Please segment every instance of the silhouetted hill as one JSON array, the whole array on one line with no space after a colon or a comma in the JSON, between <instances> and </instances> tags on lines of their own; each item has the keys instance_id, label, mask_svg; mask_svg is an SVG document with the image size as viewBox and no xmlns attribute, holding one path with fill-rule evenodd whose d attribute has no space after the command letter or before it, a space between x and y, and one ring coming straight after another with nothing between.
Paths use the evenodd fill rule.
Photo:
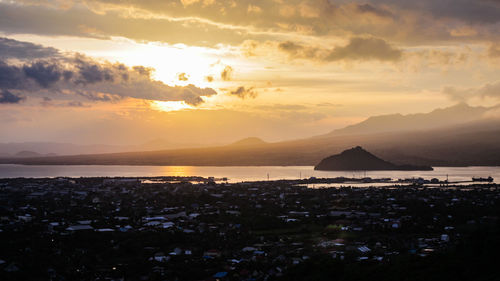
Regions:
<instances>
[{"instance_id":1,"label":"silhouetted hill","mask_svg":"<svg viewBox=\"0 0 500 281\"><path fill-rule=\"evenodd\" d=\"M351 149L346 150L339 154L328 157L322 160L319 164L315 166L314 170L335 171L359 171L382 170L434 170L429 166L398 165L397 165L381 159L360 147L358 146Z\"/></svg>"},{"instance_id":2,"label":"silhouetted hill","mask_svg":"<svg viewBox=\"0 0 500 281\"><path fill-rule=\"evenodd\" d=\"M249 137L230 144L232 146L253 146L264 145L268 143L259 138L255 137Z\"/></svg>"}]
</instances>

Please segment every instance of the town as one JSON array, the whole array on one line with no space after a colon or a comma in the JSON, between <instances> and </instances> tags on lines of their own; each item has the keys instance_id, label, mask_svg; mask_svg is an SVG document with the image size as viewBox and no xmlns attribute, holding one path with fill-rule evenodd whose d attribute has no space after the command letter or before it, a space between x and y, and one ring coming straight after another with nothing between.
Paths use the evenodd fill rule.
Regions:
<instances>
[{"instance_id":1,"label":"town","mask_svg":"<svg viewBox=\"0 0 500 281\"><path fill-rule=\"evenodd\" d=\"M462 279L478 272L484 276L494 276L494 256L498 255L500 196L499 185L491 182L451 185L440 183L432 187L413 182L400 187L389 181L386 186L366 187L322 187L321 183L342 182L338 179L227 183L227 179L191 177L160 177L156 178L80 178L0 179L0 280L329 280L335 275L340 280L376 280L375 276L383 276L391 268L396 279L407 268L408 272L424 270L409 266L439 261L446 272L431 272L437 277L452 272L446 265L453 262ZM463 268L457 260L462 255L471 257L471 250L478 261ZM386 179L374 179L372 183L385 183ZM450 253L454 255L453 261L449 261Z\"/></svg>"}]
</instances>

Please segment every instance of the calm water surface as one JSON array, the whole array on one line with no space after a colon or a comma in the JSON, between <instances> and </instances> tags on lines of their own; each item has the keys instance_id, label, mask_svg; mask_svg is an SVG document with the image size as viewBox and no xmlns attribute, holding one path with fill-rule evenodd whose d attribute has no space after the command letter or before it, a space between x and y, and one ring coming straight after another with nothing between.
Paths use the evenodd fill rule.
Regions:
<instances>
[{"instance_id":1,"label":"calm water surface","mask_svg":"<svg viewBox=\"0 0 500 281\"><path fill-rule=\"evenodd\" d=\"M445 180L448 174L450 181L469 180L473 177L485 177L492 176L496 183L500 183L500 167L436 167L434 171L384 171L360 172L334 172L314 171L313 166L281 166L217 167L183 166L128 166L94 165L74 166L56 165L52 166L38 165L26 165L0 164L0 178L8 178L25 177L30 178L53 177L140 177L167 176L179 176L226 177L232 182L266 180L269 173L269 180L306 178L313 177L369 177L376 178L389 177L394 179L403 178L422 177L427 179L434 178Z\"/></svg>"}]
</instances>

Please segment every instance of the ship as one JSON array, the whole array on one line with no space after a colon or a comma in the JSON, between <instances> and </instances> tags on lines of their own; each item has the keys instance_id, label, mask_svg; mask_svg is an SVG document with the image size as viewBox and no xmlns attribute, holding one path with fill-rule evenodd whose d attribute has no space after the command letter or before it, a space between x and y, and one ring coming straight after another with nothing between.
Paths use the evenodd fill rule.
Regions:
<instances>
[{"instance_id":1,"label":"ship","mask_svg":"<svg viewBox=\"0 0 500 281\"><path fill-rule=\"evenodd\" d=\"M487 178L478 177L474 177L473 176L472 181L477 182L493 182L494 179L490 176Z\"/></svg>"}]
</instances>

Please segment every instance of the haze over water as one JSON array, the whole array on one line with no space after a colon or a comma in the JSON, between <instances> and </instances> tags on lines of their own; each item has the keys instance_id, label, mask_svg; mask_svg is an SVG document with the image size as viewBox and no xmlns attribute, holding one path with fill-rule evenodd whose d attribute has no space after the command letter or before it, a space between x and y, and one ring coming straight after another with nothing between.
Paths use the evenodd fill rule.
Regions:
<instances>
[{"instance_id":1,"label":"haze over water","mask_svg":"<svg viewBox=\"0 0 500 281\"><path fill-rule=\"evenodd\" d=\"M389 177L393 179L405 178L422 177L426 179L437 178L444 181L448 175L450 181L460 181L469 180L473 177L493 177L497 183L500 178L500 167L435 167L433 171L381 171L355 172L341 171L335 172L315 171L313 166L281 166L217 167L195 166L123 166L105 165L83 166L70 166L56 165L52 166L24 165L8 165L0 165L0 178L9 178L24 177L29 178L58 177L145 177L168 176L191 176L214 177L218 178L227 177L229 182L254 181L267 180L267 173L270 180L307 178L312 177L322 178L327 177L358 177L385 178Z\"/></svg>"}]
</instances>

